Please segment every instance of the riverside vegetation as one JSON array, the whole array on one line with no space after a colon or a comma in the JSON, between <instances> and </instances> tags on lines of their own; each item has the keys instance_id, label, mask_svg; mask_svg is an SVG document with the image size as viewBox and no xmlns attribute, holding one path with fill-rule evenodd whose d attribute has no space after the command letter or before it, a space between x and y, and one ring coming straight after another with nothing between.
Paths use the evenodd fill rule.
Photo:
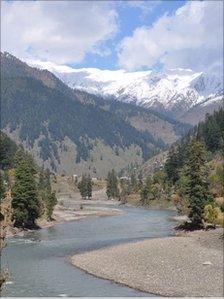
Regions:
<instances>
[{"instance_id":1,"label":"riverside vegetation","mask_svg":"<svg viewBox=\"0 0 224 299\"><path fill-rule=\"evenodd\" d=\"M0 188L1 208L0 219L1 223L0 244L1 251L5 246L5 229L8 227L13 226L20 229L34 229L38 228L36 222L37 218L44 216L48 221L52 220L53 209L57 202L55 194L52 190L51 183L51 175L49 170L41 169L36 165L31 155L20 146L19 147L5 134L1 131L0 136ZM7 277L7 272L1 269L0 286L1 288Z\"/></svg>"},{"instance_id":2,"label":"riverside vegetation","mask_svg":"<svg viewBox=\"0 0 224 299\"><path fill-rule=\"evenodd\" d=\"M129 178L123 179L119 182L114 171L108 173L107 184L107 192L108 198L115 197L126 203L132 196L139 197L138 204L152 206L153 202L159 199L165 203L173 204L177 209L180 214L188 215L190 222L185 223L183 227L193 229L204 227L205 222L214 225L218 224L224 227L224 204L223 197L224 193L223 188L224 182L223 159L224 123L224 113L222 108L210 115L207 115L205 121L200 123L195 127L184 137L170 147L164 166L160 169L155 170L154 173L143 179L141 172L131 171Z\"/></svg>"},{"instance_id":3,"label":"riverside vegetation","mask_svg":"<svg viewBox=\"0 0 224 299\"><path fill-rule=\"evenodd\" d=\"M129 173L129 177L118 177L114 169L109 172L107 178L106 192L108 199L116 198L125 204L133 195L139 198L139 204L150 206L159 199L176 206L179 212L188 216L190 221L184 224L183 228L197 229L204 227L206 221L214 226L218 224L223 226L223 214L224 210L223 193L223 180L224 176L222 159L224 134L224 113L222 108L211 115L207 115L205 121L200 123L186 136L171 146L164 167L156 170L147 177L143 177L142 173L133 166ZM0 174L1 212L1 222L5 225L5 218L10 220L14 226L24 229L30 229L37 228L36 221L41 215L49 221L52 220L52 213L57 200L51 186L51 182L54 177L49 170L42 169L36 165L31 155L22 148L18 146L1 131L1 146L0 151L1 155ZM83 175L78 187L83 198L91 200L92 192L92 183L90 175ZM7 197L10 201L10 216L3 212ZM4 232L1 232L1 248L4 244ZM4 274L1 276L1 285L5 280Z\"/></svg>"},{"instance_id":4,"label":"riverside vegetation","mask_svg":"<svg viewBox=\"0 0 224 299\"><path fill-rule=\"evenodd\" d=\"M54 192L52 192L50 174L49 170L40 169L35 163L31 155L25 151L22 147L17 147L5 134L1 132L1 200L4 200L5 192L12 192L12 197L11 201L12 209L12 222L15 227L28 228L34 228L36 225L34 221L42 215L46 216L47 220L51 220L53 209L57 201Z\"/></svg>"}]
</instances>

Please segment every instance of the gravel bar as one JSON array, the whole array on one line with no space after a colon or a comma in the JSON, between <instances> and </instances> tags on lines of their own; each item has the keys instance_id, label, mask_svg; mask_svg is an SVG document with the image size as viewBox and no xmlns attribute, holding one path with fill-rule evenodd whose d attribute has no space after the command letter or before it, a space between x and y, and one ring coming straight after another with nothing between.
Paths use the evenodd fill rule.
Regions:
<instances>
[{"instance_id":1,"label":"gravel bar","mask_svg":"<svg viewBox=\"0 0 224 299\"><path fill-rule=\"evenodd\" d=\"M181 236L151 239L132 243L127 243L80 254L74 255L71 259L72 264L95 276L113 281L139 290L164 296L207 296L220 297L224 295L223 284L223 241L220 237L222 230L216 230L209 232L202 231Z\"/></svg>"}]
</instances>

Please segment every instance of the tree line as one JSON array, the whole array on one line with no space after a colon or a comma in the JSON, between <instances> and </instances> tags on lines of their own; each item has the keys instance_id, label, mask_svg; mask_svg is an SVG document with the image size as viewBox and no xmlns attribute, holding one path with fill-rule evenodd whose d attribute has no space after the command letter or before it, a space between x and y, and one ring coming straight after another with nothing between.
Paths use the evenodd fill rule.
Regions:
<instances>
[{"instance_id":1,"label":"tree line","mask_svg":"<svg viewBox=\"0 0 224 299\"><path fill-rule=\"evenodd\" d=\"M180 213L187 214L190 220L186 225L192 228L198 228L203 227L205 221L211 221L211 219L219 217L224 211L224 206L223 202L217 203L216 198L223 197L224 193L223 188L224 182L223 159L214 157L223 157L224 131L224 113L222 108L210 115L206 115L205 121L201 122L184 137L170 147L165 164L161 169L157 170L147 177L143 178L141 172L136 173L132 171L129 178L124 180L119 180L117 175L114 170L108 173L107 182L107 194L108 198L117 198L125 202L128 195L132 193L139 194L140 198L141 205L150 205L152 201L158 199L173 202Z\"/></svg>"},{"instance_id":2,"label":"tree line","mask_svg":"<svg viewBox=\"0 0 224 299\"><path fill-rule=\"evenodd\" d=\"M185 161L182 163L181 168L178 168L176 161L173 164L173 156L173 151L170 151L165 167L165 170L167 175L167 179L177 196L179 196L179 201L184 200L187 206L188 210L188 215L191 221L193 227L200 227L202 226L204 210L205 206L214 202L214 198L210 190L209 174L209 170L207 164L207 160L206 149L204 143L200 140L195 137L192 137L187 144L185 150Z\"/></svg>"},{"instance_id":3,"label":"tree line","mask_svg":"<svg viewBox=\"0 0 224 299\"><path fill-rule=\"evenodd\" d=\"M36 219L43 215L48 221L52 220L53 209L57 202L56 196L52 189L51 182L51 175L49 170L41 169L36 165L31 155L21 147L19 147L4 134L1 131L1 156L4 160L1 160L0 177L0 189L1 201L3 201L6 190L11 190L12 197L11 201L12 213L12 219L14 227L32 228L36 228Z\"/></svg>"},{"instance_id":4,"label":"tree line","mask_svg":"<svg viewBox=\"0 0 224 299\"><path fill-rule=\"evenodd\" d=\"M205 209L211 213L217 213L217 209L220 209L220 213L224 212L224 208L223 203L219 206L215 200L215 197L223 196L223 181L224 175L222 163L214 162L216 155L223 157L224 125L224 112L222 108L210 115L206 115L205 121L201 122L179 141L170 147L164 169L160 172L161 176L160 184L163 188L165 198L174 200L180 212L187 213L191 221L190 226L196 228L203 226L204 221L208 220L208 216L206 216ZM150 190L150 181L155 180L156 172L152 177L148 184ZM151 187L151 192L144 192L152 195L153 191Z\"/></svg>"},{"instance_id":5,"label":"tree line","mask_svg":"<svg viewBox=\"0 0 224 299\"><path fill-rule=\"evenodd\" d=\"M154 149L164 148L164 142L155 138L148 132L143 132L138 130L129 124L124 117L115 113L112 109L106 110L95 103L92 95L86 94L87 100L84 104L79 101L80 92L71 93L70 89L60 81L54 82L54 88L47 86L41 78L41 72L30 67L15 59L3 57L1 82L2 86L2 111L1 128L9 126L12 131L20 126L19 137L21 141L27 141L30 147L33 147L35 141L43 134L42 139L37 142L40 149L40 155L43 161L50 160L52 169L56 169L56 165L52 156L57 160L59 159L59 153L55 141L61 142L66 135L77 147L76 164L82 160L86 161L90 159L90 154L93 147L93 140L102 140L104 143L112 148L118 147L124 149L137 144L141 149L141 153L145 160L153 152L148 145L153 144ZM49 79L52 80L51 74L49 73ZM66 118L61 116L66 114Z\"/></svg>"}]
</instances>

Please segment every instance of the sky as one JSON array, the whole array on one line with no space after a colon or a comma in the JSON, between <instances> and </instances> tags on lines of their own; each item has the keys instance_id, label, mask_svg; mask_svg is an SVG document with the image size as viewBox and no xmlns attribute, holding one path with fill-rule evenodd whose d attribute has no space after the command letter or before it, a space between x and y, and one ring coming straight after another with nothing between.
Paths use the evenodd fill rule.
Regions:
<instances>
[{"instance_id":1,"label":"sky","mask_svg":"<svg viewBox=\"0 0 224 299\"><path fill-rule=\"evenodd\" d=\"M1 50L6 51L25 61L63 65L79 68L122 69L133 71L153 69L158 70L176 68L187 68L196 71L204 71L219 74L223 72L223 1L217 1L149 1L20 1L6 1L2 2L1 17Z\"/></svg>"}]
</instances>

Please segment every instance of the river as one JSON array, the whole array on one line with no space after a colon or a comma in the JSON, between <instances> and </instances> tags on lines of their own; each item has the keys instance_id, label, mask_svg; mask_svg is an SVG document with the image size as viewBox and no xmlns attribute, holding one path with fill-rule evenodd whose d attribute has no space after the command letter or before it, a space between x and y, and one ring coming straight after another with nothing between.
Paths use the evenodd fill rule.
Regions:
<instances>
[{"instance_id":1,"label":"river","mask_svg":"<svg viewBox=\"0 0 224 299\"><path fill-rule=\"evenodd\" d=\"M56 225L53 227L27 233L24 237L12 237L7 239L7 246L3 251L2 264L10 270L10 277L1 296L35 297L42 296L102 296L153 296L151 295L92 276L79 269L76 268L70 264L70 257L76 253L103 247L124 242L128 242L148 238L167 236L171 234L174 222L169 219L176 212L164 210L148 210L140 208L128 207L125 206L121 208L125 214L105 217L92 217Z\"/></svg>"}]
</instances>

